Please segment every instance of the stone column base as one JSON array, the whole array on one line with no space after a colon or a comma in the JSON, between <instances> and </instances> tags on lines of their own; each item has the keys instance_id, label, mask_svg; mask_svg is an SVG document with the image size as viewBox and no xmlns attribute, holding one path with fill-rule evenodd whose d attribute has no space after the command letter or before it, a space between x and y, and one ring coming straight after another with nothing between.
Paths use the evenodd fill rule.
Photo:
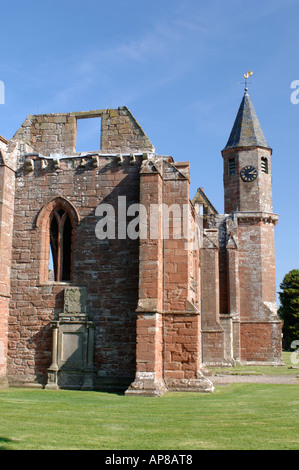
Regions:
<instances>
[{"instance_id":1,"label":"stone column base","mask_svg":"<svg viewBox=\"0 0 299 470\"><path fill-rule=\"evenodd\" d=\"M125 393L125 395L133 395L157 397L162 395L167 392L167 388L163 379L156 379L155 373L151 372L137 372L135 379Z\"/></svg>"},{"instance_id":2,"label":"stone column base","mask_svg":"<svg viewBox=\"0 0 299 470\"><path fill-rule=\"evenodd\" d=\"M167 379L166 381L167 387L169 391L192 392L199 392L210 393L214 392L215 388L212 382L199 371L196 379Z\"/></svg>"},{"instance_id":3,"label":"stone column base","mask_svg":"<svg viewBox=\"0 0 299 470\"><path fill-rule=\"evenodd\" d=\"M48 381L45 387L45 389L51 389L56 390L59 388L58 385L58 367L52 367L48 369Z\"/></svg>"},{"instance_id":4,"label":"stone column base","mask_svg":"<svg viewBox=\"0 0 299 470\"><path fill-rule=\"evenodd\" d=\"M166 379L165 381L162 379L155 379L154 373L137 373L134 381L125 393L125 395L154 396L160 396L169 391L192 392L201 392L210 393L214 392L214 386L212 382L199 371L197 379Z\"/></svg>"}]
</instances>

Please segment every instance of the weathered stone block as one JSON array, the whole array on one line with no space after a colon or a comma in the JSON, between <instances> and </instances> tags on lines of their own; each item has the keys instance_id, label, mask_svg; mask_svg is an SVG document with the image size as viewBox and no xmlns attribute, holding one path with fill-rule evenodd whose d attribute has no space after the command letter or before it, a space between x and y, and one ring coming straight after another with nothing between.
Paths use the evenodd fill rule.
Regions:
<instances>
[{"instance_id":1,"label":"weathered stone block","mask_svg":"<svg viewBox=\"0 0 299 470\"><path fill-rule=\"evenodd\" d=\"M67 287L64 292L64 312L67 316L67 314L76 314L85 313L86 309L86 288L74 287Z\"/></svg>"}]
</instances>

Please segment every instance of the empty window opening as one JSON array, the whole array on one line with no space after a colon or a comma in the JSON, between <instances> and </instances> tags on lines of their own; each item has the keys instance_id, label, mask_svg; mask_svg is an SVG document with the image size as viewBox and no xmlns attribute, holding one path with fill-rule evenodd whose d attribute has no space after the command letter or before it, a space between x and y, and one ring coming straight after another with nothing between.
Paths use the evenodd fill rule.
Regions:
<instances>
[{"instance_id":1,"label":"empty window opening","mask_svg":"<svg viewBox=\"0 0 299 470\"><path fill-rule=\"evenodd\" d=\"M55 280L54 269L53 253L52 252L51 244L50 242L49 257L48 274L48 279L49 281L53 281Z\"/></svg>"},{"instance_id":2,"label":"empty window opening","mask_svg":"<svg viewBox=\"0 0 299 470\"><path fill-rule=\"evenodd\" d=\"M63 209L58 209L53 212L51 217L50 228L49 272L49 280L60 281L71 281L72 251L72 226L70 218L67 212Z\"/></svg>"},{"instance_id":3,"label":"empty window opening","mask_svg":"<svg viewBox=\"0 0 299 470\"><path fill-rule=\"evenodd\" d=\"M77 120L77 125L76 148L76 152L81 152L99 151L101 147L101 118L82 118Z\"/></svg>"},{"instance_id":4,"label":"empty window opening","mask_svg":"<svg viewBox=\"0 0 299 470\"><path fill-rule=\"evenodd\" d=\"M54 280L59 280L57 279L58 263L58 225L55 213L54 215L50 226L50 246L52 255L53 263L54 276Z\"/></svg>"},{"instance_id":5,"label":"empty window opening","mask_svg":"<svg viewBox=\"0 0 299 470\"><path fill-rule=\"evenodd\" d=\"M62 280L68 281L71 280L71 247L72 229L71 222L69 216L67 215L64 225L63 230L63 251L62 274Z\"/></svg>"},{"instance_id":6,"label":"empty window opening","mask_svg":"<svg viewBox=\"0 0 299 470\"><path fill-rule=\"evenodd\" d=\"M230 175L234 175L236 171L236 166L235 159L230 159L229 162L229 173Z\"/></svg>"},{"instance_id":7,"label":"empty window opening","mask_svg":"<svg viewBox=\"0 0 299 470\"><path fill-rule=\"evenodd\" d=\"M268 159L266 157L262 157L261 160L261 168L262 172L269 174L268 173Z\"/></svg>"}]
</instances>

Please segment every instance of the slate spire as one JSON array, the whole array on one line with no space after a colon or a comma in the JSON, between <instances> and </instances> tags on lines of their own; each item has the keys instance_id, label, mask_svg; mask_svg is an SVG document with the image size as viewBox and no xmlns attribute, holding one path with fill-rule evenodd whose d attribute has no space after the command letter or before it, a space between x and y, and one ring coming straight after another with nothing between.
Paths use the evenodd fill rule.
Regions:
<instances>
[{"instance_id":1,"label":"slate spire","mask_svg":"<svg viewBox=\"0 0 299 470\"><path fill-rule=\"evenodd\" d=\"M240 147L259 147L270 148L265 138L252 103L248 93L247 88L245 88L245 92L241 103L228 141L224 150Z\"/></svg>"}]
</instances>

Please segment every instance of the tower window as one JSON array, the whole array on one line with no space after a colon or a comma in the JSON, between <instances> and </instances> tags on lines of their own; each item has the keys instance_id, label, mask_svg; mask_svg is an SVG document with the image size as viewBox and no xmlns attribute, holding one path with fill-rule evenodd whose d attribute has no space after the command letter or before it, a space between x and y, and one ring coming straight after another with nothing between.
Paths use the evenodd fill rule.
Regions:
<instances>
[{"instance_id":1,"label":"tower window","mask_svg":"<svg viewBox=\"0 0 299 470\"><path fill-rule=\"evenodd\" d=\"M235 159L230 159L229 162L229 173L230 175L234 175L236 172L236 166Z\"/></svg>"},{"instance_id":2,"label":"tower window","mask_svg":"<svg viewBox=\"0 0 299 470\"><path fill-rule=\"evenodd\" d=\"M67 281L71 280L71 274L72 242L72 224L68 212L63 209L57 209L59 210L54 210L51 216L50 229L50 251L52 255L52 259L54 272L54 281Z\"/></svg>"},{"instance_id":3,"label":"tower window","mask_svg":"<svg viewBox=\"0 0 299 470\"><path fill-rule=\"evenodd\" d=\"M267 174L268 174L268 159L266 157L262 157L261 160L261 171Z\"/></svg>"}]
</instances>

